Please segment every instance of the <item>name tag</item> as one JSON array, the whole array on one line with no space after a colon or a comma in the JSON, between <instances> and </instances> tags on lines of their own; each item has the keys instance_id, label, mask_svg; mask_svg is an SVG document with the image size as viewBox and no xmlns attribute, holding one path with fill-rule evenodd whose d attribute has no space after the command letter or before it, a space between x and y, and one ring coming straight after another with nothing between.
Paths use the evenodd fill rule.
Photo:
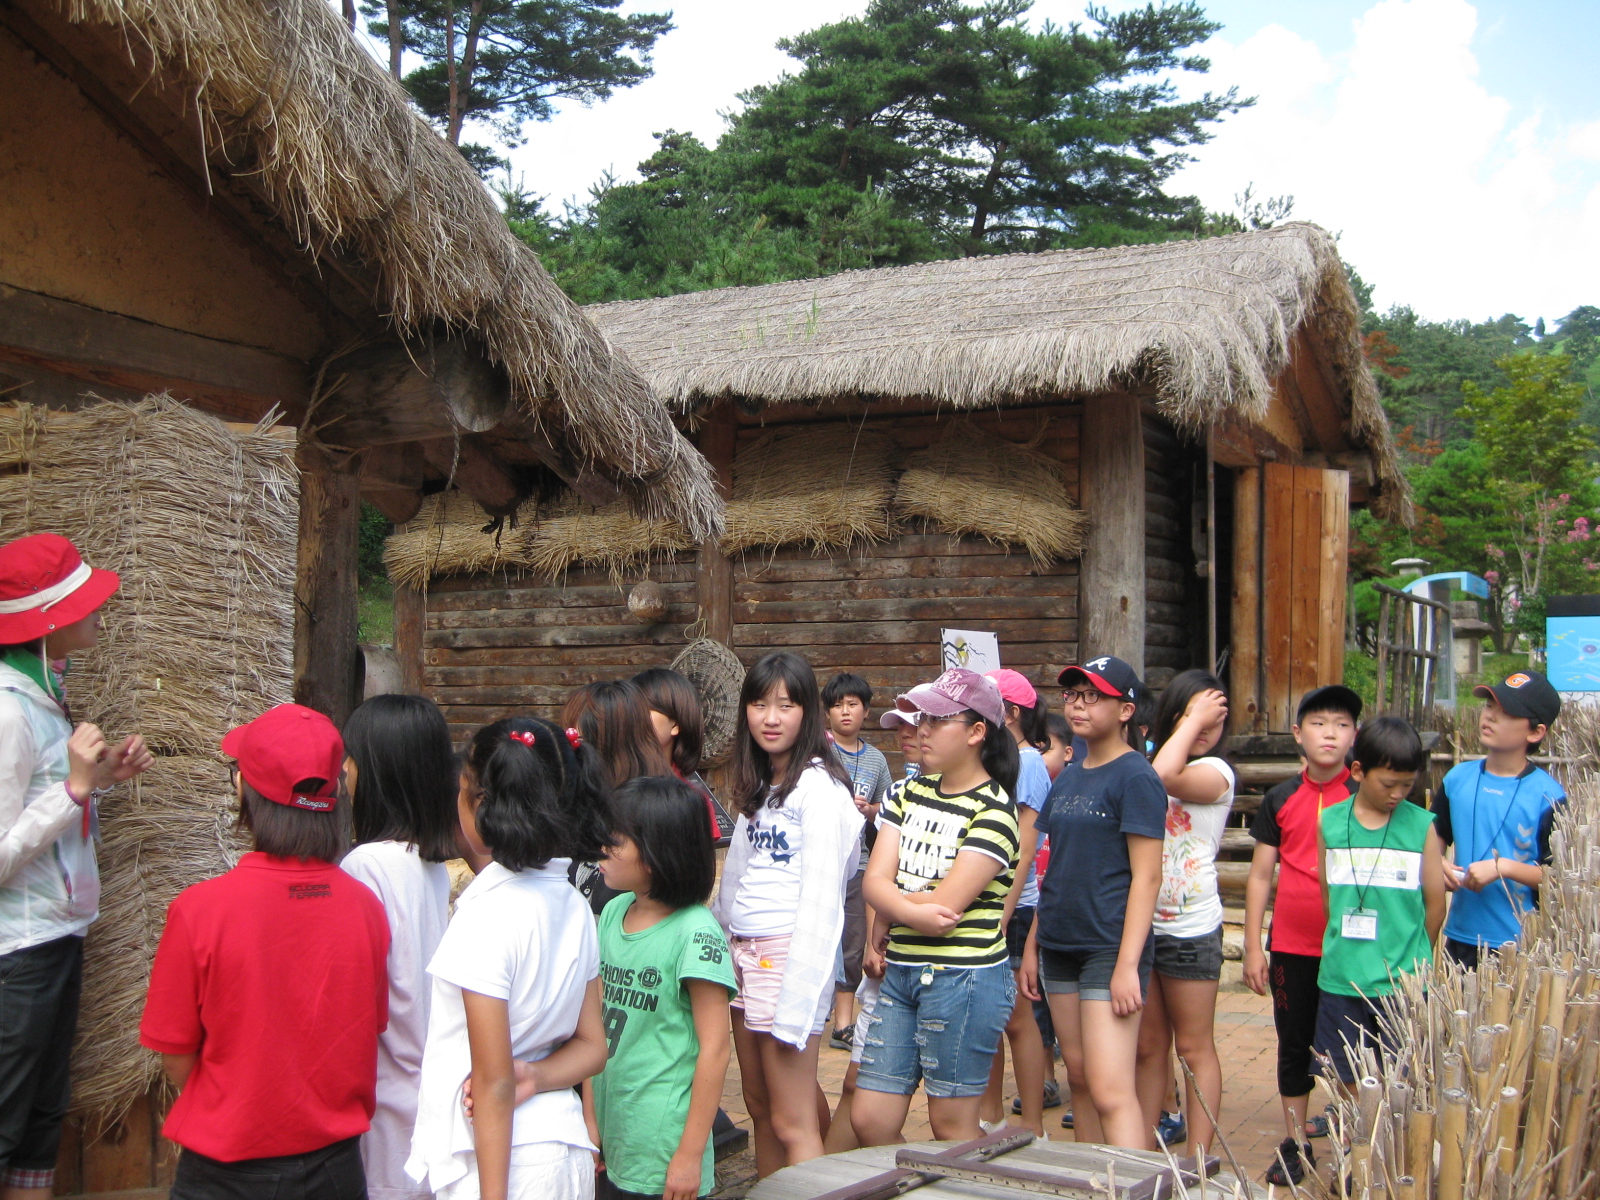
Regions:
<instances>
[{"instance_id":1,"label":"name tag","mask_svg":"<svg viewBox=\"0 0 1600 1200\"><path fill-rule=\"evenodd\" d=\"M1341 933L1342 937L1353 940L1375 940L1377 936L1377 926L1378 914L1373 910L1358 909L1343 913Z\"/></svg>"}]
</instances>

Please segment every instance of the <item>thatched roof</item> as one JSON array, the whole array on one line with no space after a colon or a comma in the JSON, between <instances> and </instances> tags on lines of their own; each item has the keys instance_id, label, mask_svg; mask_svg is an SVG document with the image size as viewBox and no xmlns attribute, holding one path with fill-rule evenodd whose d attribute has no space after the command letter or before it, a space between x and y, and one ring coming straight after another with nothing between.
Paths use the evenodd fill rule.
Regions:
<instances>
[{"instance_id":1,"label":"thatched roof","mask_svg":"<svg viewBox=\"0 0 1600 1200\"><path fill-rule=\"evenodd\" d=\"M376 279L375 305L403 335L444 327L477 335L490 358L508 371L514 396L552 426L556 438L618 480L641 511L676 520L699 537L720 532L720 507L709 466L677 432L635 371L557 287L531 251L516 240L473 169L415 113L402 89L352 36L326 0L57 0L75 23L107 23L137 62L153 57L161 80L198 99L213 160L225 151L234 172L247 171L301 242L359 262Z\"/></svg>"},{"instance_id":2,"label":"thatched roof","mask_svg":"<svg viewBox=\"0 0 1600 1200\"><path fill-rule=\"evenodd\" d=\"M1385 418L1359 342L1359 313L1333 239L1314 224L1292 223L1272 229L1217 238L1108 249L976 257L585 308L606 335L641 368L659 397L684 414L724 397L757 403L808 402L850 397L925 397L960 409L1127 388L1153 388L1159 408L1174 424L1193 432L1228 414L1258 423L1268 410L1273 380L1288 365L1291 339L1304 326L1349 398L1351 439L1372 453L1386 501L1403 509L1406 492Z\"/></svg>"}]
</instances>

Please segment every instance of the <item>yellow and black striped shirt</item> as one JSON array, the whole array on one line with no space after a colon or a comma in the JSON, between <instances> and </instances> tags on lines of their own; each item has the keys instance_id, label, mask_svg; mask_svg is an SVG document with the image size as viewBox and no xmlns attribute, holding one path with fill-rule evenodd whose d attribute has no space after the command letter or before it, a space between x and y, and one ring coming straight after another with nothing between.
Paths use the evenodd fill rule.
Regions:
<instances>
[{"instance_id":1,"label":"yellow and black striped shirt","mask_svg":"<svg viewBox=\"0 0 1600 1200\"><path fill-rule=\"evenodd\" d=\"M882 810L881 822L897 827L899 833L897 885L905 894L931 890L947 875L962 849L984 854L1005 865L965 911L959 924L942 936L927 936L902 925L891 926L887 961L904 964L929 964L951 967L979 967L1007 961L1006 937L1000 921L1018 862L1020 837L1015 805L1000 784L992 779L969 791L947 796L939 790L940 775L924 775L908 780L899 791L891 790Z\"/></svg>"}]
</instances>

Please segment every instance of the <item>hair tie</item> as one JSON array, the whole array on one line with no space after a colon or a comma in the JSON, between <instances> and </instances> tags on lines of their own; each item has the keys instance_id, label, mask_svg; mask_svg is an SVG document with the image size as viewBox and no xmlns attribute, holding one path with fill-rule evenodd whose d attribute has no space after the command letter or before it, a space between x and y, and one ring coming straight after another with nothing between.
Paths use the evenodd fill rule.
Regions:
<instances>
[{"instance_id":1,"label":"hair tie","mask_svg":"<svg viewBox=\"0 0 1600 1200\"><path fill-rule=\"evenodd\" d=\"M575 750L583 745L583 741L580 733L578 729L573 727L567 727L564 732L567 739L572 748Z\"/></svg>"},{"instance_id":2,"label":"hair tie","mask_svg":"<svg viewBox=\"0 0 1600 1200\"><path fill-rule=\"evenodd\" d=\"M507 732L509 738L519 742L530 748L534 748L536 744L536 736L532 731L512 730Z\"/></svg>"}]
</instances>

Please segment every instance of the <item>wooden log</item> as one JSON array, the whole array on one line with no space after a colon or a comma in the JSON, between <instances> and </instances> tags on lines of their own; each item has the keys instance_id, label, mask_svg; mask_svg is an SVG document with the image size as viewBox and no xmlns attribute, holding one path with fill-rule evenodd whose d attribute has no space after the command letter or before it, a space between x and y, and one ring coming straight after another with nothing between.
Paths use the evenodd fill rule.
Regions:
<instances>
[{"instance_id":1,"label":"wooden log","mask_svg":"<svg viewBox=\"0 0 1600 1200\"><path fill-rule=\"evenodd\" d=\"M303 441L295 454L301 473L299 532L295 593L295 700L322 712L340 726L360 699L358 624L357 548L359 525L359 476L348 461L337 462L325 450Z\"/></svg>"},{"instance_id":2,"label":"wooden log","mask_svg":"<svg viewBox=\"0 0 1600 1200\"><path fill-rule=\"evenodd\" d=\"M1342 471L1325 471L1324 476L1319 553L1318 618L1318 673L1312 685L1343 682L1345 640L1344 635L1348 564L1349 474Z\"/></svg>"},{"instance_id":3,"label":"wooden log","mask_svg":"<svg viewBox=\"0 0 1600 1200\"><path fill-rule=\"evenodd\" d=\"M373 505L389 520L396 524L403 524L413 519L420 510L423 500L422 492L416 489L363 487L361 491L362 500Z\"/></svg>"},{"instance_id":4,"label":"wooden log","mask_svg":"<svg viewBox=\"0 0 1600 1200\"><path fill-rule=\"evenodd\" d=\"M351 448L452 437L459 432L482 433L497 426L510 407L509 381L503 370L489 361L475 341L458 338L440 338L410 346L398 341L367 346L329 362L322 371L328 393L319 404L314 417L321 438L328 444Z\"/></svg>"},{"instance_id":5,"label":"wooden log","mask_svg":"<svg viewBox=\"0 0 1600 1200\"><path fill-rule=\"evenodd\" d=\"M1080 492L1090 525L1081 567L1079 658L1108 653L1123 658L1142 677L1144 670L1145 620L1144 596L1146 515L1145 509L1143 425L1139 408L1121 396L1099 395L1085 401L1080 428Z\"/></svg>"},{"instance_id":6,"label":"wooden log","mask_svg":"<svg viewBox=\"0 0 1600 1200\"><path fill-rule=\"evenodd\" d=\"M425 692L424 633L426 621L427 597L420 590L398 585L393 589L394 619L394 648L401 672L401 691L407 694L420 695Z\"/></svg>"},{"instance_id":7,"label":"wooden log","mask_svg":"<svg viewBox=\"0 0 1600 1200\"><path fill-rule=\"evenodd\" d=\"M728 646L732 642L734 621L733 563L714 541L708 541L700 546L697 597L707 636ZM700 451L715 471L718 490L725 499L731 497L733 467L737 429L725 404L702 426L699 442Z\"/></svg>"},{"instance_id":8,"label":"wooden log","mask_svg":"<svg viewBox=\"0 0 1600 1200\"><path fill-rule=\"evenodd\" d=\"M1294 507L1293 468L1270 463L1263 469L1264 485L1261 538L1263 549L1261 593L1263 638L1261 652L1265 669L1263 702L1268 730L1289 730L1292 719L1291 705L1292 615L1294 544Z\"/></svg>"},{"instance_id":9,"label":"wooden log","mask_svg":"<svg viewBox=\"0 0 1600 1200\"><path fill-rule=\"evenodd\" d=\"M453 438L439 438L422 443L423 453L428 462L453 482L455 486L478 502L489 515L511 515L525 497L525 492L511 472L492 451L484 440L474 435L463 435L458 441Z\"/></svg>"}]
</instances>

